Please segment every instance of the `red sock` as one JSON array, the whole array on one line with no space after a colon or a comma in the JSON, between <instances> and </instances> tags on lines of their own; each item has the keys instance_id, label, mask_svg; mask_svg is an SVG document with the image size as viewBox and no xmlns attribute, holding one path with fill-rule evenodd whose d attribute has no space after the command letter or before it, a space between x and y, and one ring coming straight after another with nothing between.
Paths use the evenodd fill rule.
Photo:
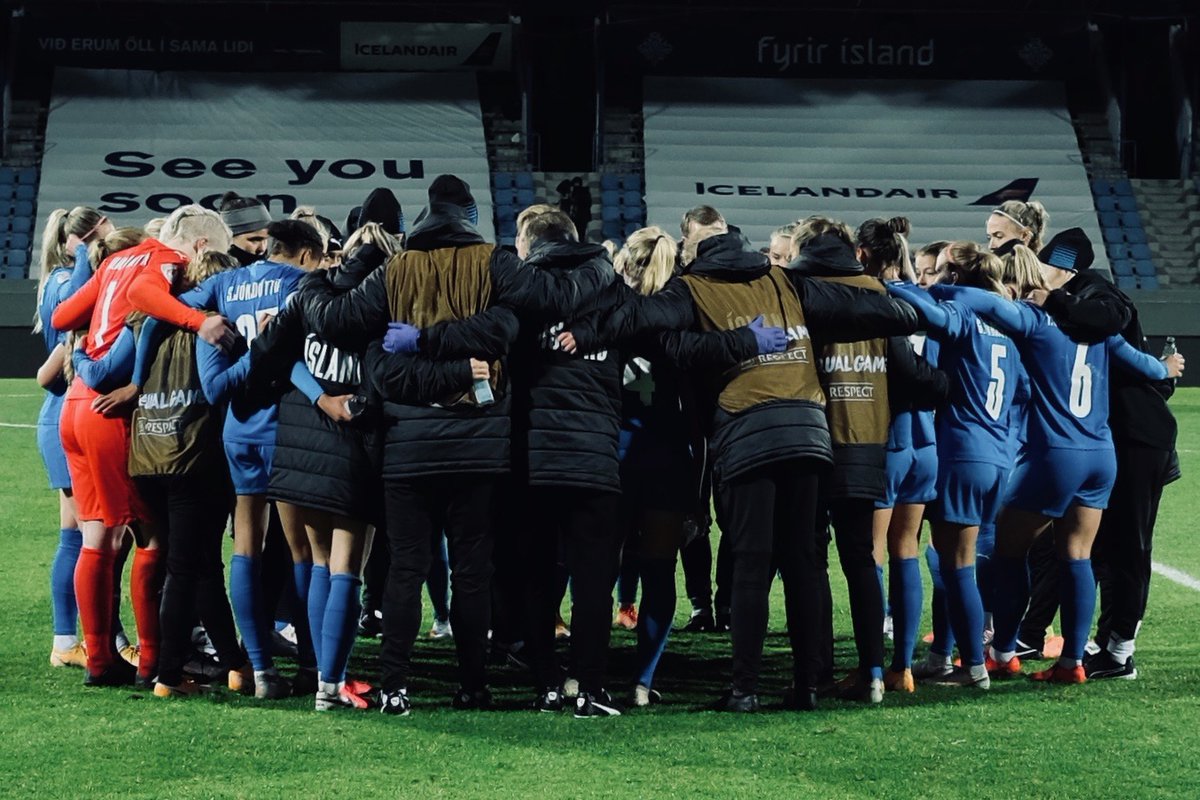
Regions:
<instances>
[{"instance_id":1,"label":"red sock","mask_svg":"<svg viewBox=\"0 0 1200 800\"><path fill-rule=\"evenodd\" d=\"M94 675L100 674L111 664L115 656L112 639L112 598L114 554L111 550L82 547L77 563L74 578L79 615L88 654L88 671Z\"/></svg>"},{"instance_id":2,"label":"red sock","mask_svg":"<svg viewBox=\"0 0 1200 800\"><path fill-rule=\"evenodd\" d=\"M158 549L136 548L131 575L131 598L137 627L139 650L139 677L150 678L156 674L159 642L159 612L161 596L162 580L159 568L160 553Z\"/></svg>"}]
</instances>

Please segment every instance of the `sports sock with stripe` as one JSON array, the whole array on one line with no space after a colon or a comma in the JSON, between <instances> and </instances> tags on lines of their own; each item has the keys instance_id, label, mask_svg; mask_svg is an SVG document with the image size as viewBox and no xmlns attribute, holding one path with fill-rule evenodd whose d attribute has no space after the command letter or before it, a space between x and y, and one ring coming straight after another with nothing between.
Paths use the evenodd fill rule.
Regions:
<instances>
[{"instance_id":1,"label":"sports sock with stripe","mask_svg":"<svg viewBox=\"0 0 1200 800\"><path fill-rule=\"evenodd\" d=\"M60 532L60 539L51 566L50 579L55 645L56 649L66 649L76 644L77 620L78 610L75 593L74 578L75 569L82 545L82 533L76 528L62 528Z\"/></svg>"},{"instance_id":2,"label":"sports sock with stripe","mask_svg":"<svg viewBox=\"0 0 1200 800\"><path fill-rule=\"evenodd\" d=\"M260 591L261 567L260 559L236 554L232 558L230 570L230 592L233 610L248 656L255 671L265 671L274 667L270 650L269 625L261 612L259 595Z\"/></svg>"},{"instance_id":3,"label":"sports sock with stripe","mask_svg":"<svg viewBox=\"0 0 1200 800\"><path fill-rule=\"evenodd\" d=\"M933 641L931 645L931 652L946 657L952 655L956 642L950 620L945 586L942 579L940 568L940 560L934 547L928 546L925 551L925 560L931 576L932 586L931 608L933 632Z\"/></svg>"},{"instance_id":4,"label":"sports sock with stripe","mask_svg":"<svg viewBox=\"0 0 1200 800\"><path fill-rule=\"evenodd\" d=\"M677 596L675 582L675 560L662 558L639 558L642 595L637 628L637 652L638 684L650 688L659 662L666 646L671 629L676 606Z\"/></svg>"},{"instance_id":5,"label":"sports sock with stripe","mask_svg":"<svg viewBox=\"0 0 1200 800\"><path fill-rule=\"evenodd\" d=\"M316 655L318 668L323 662L324 619L330 591L330 574L328 566L314 564L311 568L307 600L307 612L311 637Z\"/></svg>"},{"instance_id":6,"label":"sports sock with stripe","mask_svg":"<svg viewBox=\"0 0 1200 800\"><path fill-rule=\"evenodd\" d=\"M1080 664L1089 633L1096 602L1096 587L1091 558L1059 560L1060 613L1064 644L1060 662L1065 666L1074 666Z\"/></svg>"},{"instance_id":7,"label":"sports sock with stripe","mask_svg":"<svg viewBox=\"0 0 1200 800\"><path fill-rule=\"evenodd\" d=\"M976 568L976 579L983 608L986 614L992 612L994 584L992 559L994 555L995 545L995 523L980 525L976 548L977 557Z\"/></svg>"},{"instance_id":8,"label":"sports sock with stripe","mask_svg":"<svg viewBox=\"0 0 1200 800\"><path fill-rule=\"evenodd\" d=\"M95 675L101 673L111 664L114 657L112 637L112 591L114 554L111 550L82 547L75 571L75 592L78 604L80 619L88 652L88 671Z\"/></svg>"},{"instance_id":9,"label":"sports sock with stripe","mask_svg":"<svg viewBox=\"0 0 1200 800\"><path fill-rule=\"evenodd\" d=\"M889 590L892 608L894 648L891 669L898 672L912 667L912 658L922 613L923 593L918 558L891 558L889 565Z\"/></svg>"},{"instance_id":10,"label":"sports sock with stripe","mask_svg":"<svg viewBox=\"0 0 1200 800\"><path fill-rule=\"evenodd\" d=\"M135 552L131 575L131 599L137 627L139 646L139 660L138 675L143 678L153 678L157 672L160 631L160 615L162 576L160 570L161 550L138 547Z\"/></svg>"},{"instance_id":11,"label":"sports sock with stripe","mask_svg":"<svg viewBox=\"0 0 1200 800\"><path fill-rule=\"evenodd\" d=\"M360 596L361 580L351 573L332 573L330 577L330 586L322 632L320 675L324 681L338 683L344 681L348 659L357 633L357 625L361 607Z\"/></svg>"}]
</instances>

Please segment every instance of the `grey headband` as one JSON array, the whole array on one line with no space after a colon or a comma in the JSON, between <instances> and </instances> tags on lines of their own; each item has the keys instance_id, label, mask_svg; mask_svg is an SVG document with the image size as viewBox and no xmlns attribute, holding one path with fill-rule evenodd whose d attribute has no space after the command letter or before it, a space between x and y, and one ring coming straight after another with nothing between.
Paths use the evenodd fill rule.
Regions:
<instances>
[{"instance_id":1,"label":"grey headband","mask_svg":"<svg viewBox=\"0 0 1200 800\"><path fill-rule=\"evenodd\" d=\"M238 235L266 228L272 221L267 209L261 203L256 205L221 212L221 217L234 235Z\"/></svg>"}]
</instances>

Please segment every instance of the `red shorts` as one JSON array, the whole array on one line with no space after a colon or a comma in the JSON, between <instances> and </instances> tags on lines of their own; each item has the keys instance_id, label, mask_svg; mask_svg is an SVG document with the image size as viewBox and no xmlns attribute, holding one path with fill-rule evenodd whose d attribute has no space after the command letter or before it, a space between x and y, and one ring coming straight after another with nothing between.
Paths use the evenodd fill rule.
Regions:
<instances>
[{"instance_id":1,"label":"red shorts","mask_svg":"<svg viewBox=\"0 0 1200 800\"><path fill-rule=\"evenodd\" d=\"M102 521L107 528L149 519L149 511L143 503L128 473L130 422L128 417L107 418L92 410L90 405L97 394L76 379L65 399L60 425L60 433L69 468L79 521Z\"/></svg>"}]
</instances>

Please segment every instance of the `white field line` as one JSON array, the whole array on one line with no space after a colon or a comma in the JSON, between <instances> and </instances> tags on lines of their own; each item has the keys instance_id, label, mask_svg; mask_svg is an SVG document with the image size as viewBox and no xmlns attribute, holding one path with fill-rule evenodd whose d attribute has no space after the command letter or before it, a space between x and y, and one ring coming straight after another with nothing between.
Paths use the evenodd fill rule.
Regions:
<instances>
[{"instance_id":1,"label":"white field line","mask_svg":"<svg viewBox=\"0 0 1200 800\"><path fill-rule=\"evenodd\" d=\"M1152 562L1152 570L1156 573L1178 584L1196 591L1200 592L1200 580L1182 571L1158 562Z\"/></svg>"},{"instance_id":2,"label":"white field line","mask_svg":"<svg viewBox=\"0 0 1200 800\"><path fill-rule=\"evenodd\" d=\"M0 427L8 428L31 429L36 429L38 426L34 424L8 423L0 423Z\"/></svg>"},{"instance_id":3,"label":"white field line","mask_svg":"<svg viewBox=\"0 0 1200 800\"><path fill-rule=\"evenodd\" d=\"M41 397L45 394L0 394L0 398L6 399L11 398L30 398Z\"/></svg>"}]
</instances>

